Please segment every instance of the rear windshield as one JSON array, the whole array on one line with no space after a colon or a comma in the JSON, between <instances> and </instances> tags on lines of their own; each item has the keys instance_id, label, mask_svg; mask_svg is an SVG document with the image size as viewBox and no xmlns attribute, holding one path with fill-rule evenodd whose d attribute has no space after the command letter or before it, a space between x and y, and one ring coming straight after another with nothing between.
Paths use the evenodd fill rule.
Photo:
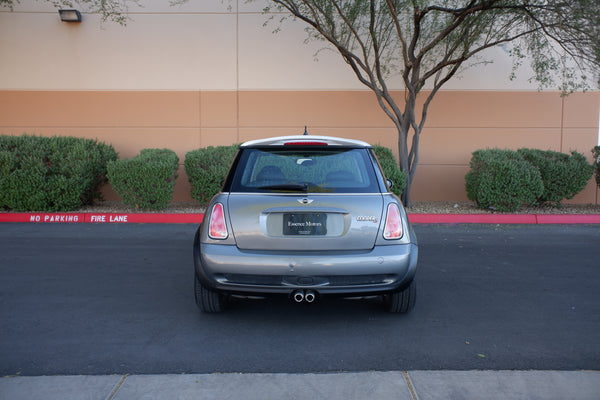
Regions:
<instances>
[{"instance_id":1,"label":"rear windshield","mask_svg":"<svg viewBox=\"0 0 600 400\"><path fill-rule=\"evenodd\" d=\"M235 192L312 192L335 193L370 193L379 192L374 170L367 149L291 149L287 148L261 149L251 148L243 150L234 175L231 190Z\"/></svg>"}]
</instances>

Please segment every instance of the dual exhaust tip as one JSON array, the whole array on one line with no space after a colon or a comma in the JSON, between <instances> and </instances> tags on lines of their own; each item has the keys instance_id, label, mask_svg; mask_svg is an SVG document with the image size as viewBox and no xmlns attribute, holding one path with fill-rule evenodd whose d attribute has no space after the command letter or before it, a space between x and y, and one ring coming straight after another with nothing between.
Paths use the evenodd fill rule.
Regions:
<instances>
[{"instance_id":1,"label":"dual exhaust tip","mask_svg":"<svg viewBox=\"0 0 600 400\"><path fill-rule=\"evenodd\" d=\"M313 303L316 299L317 295L315 291L309 290L297 290L292 293L292 298L296 303L300 303L304 302L309 303Z\"/></svg>"}]
</instances>

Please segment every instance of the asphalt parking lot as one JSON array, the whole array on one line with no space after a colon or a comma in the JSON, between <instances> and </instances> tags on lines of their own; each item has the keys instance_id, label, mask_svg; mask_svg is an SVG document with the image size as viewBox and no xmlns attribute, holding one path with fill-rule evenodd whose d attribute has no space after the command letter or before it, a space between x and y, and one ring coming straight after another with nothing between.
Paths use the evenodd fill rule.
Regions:
<instances>
[{"instance_id":1,"label":"asphalt parking lot","mask_svg":"<svg viewBox=\"0 0 600 400\"><path fill-rule=\"evenodd\" d=\"M1 376L216 373L324 373L345 371L472 370L600 370L600 346L596 337L600 327L600 275L597 250L600 239L600 225L415 225L420 242L419 287L417 307L407 316L382 313L377 302L329 299L307 306L277 300L239 301L223 315L205 315L198 312L193 301L191 246L195 224L139 224L117 225L72 224L0 224L0 314L1 318L0 369Z\"/></svg>"}]
</instances>

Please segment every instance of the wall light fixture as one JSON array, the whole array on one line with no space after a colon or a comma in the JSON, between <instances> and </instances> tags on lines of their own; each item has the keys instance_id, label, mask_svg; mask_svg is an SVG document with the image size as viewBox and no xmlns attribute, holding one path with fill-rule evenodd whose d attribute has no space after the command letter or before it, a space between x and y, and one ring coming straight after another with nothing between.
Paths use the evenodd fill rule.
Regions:
<instances>
[{"instance_id":1,"label":"wall light fixture","mask_svg":"<svg viewBox=\"0 0 600 400\"><path fill-rule=\"evenodd\" d=\"M81 22L82 20L82 16L80 12L78 10L74 9L60 9L59 12L60 17L61 21L66 22Z\"/></svg>"}]
</instances>

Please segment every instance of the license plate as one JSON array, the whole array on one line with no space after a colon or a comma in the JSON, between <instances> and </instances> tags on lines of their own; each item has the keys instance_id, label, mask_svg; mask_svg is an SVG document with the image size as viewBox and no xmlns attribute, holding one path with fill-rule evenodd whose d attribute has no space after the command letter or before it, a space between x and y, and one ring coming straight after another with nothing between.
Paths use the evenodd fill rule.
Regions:
<instances>
[{"instance_id":1,"label":"license plate","mask_svg":"<svg viewBox=\"0 0 600 400\"><path fill-rule=\"evenodd\" d=\"M326 235L327 231L326 226L327 215L323 213L299 213L295 214L283 214L283 235L306 235L310 236L317 235Z\"/></svg>"}]
</instances>

